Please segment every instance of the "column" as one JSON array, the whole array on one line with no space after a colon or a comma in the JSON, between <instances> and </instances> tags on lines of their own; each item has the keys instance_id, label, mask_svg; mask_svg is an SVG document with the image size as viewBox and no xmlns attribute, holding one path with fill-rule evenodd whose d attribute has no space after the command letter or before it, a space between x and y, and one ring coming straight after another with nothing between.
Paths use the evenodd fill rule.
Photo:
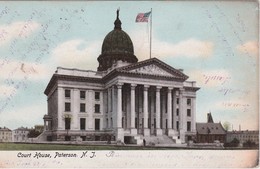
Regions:
<instances>
[{"instance_id":1,"label":"column","mask_svg":"<svg viewBox=\"0 0 260 169\"><path fill-rule=\"evenodd\" d=\"M72 98L73 101L71 106L73 107L72 118L73 122L72 129L79 130L79 123L78 114L80 111L80 93L79 89L74 89L70 92L73 93L72 96L73 100Z\"/></svg>"},{"instance_id":2,"label":"column","mask_svg":"<svg viewBox=\"0 0 260 169\"><path fill-rule=\"evenodd\" d=\"M64 100L65 96L64 97L64 92L63 88L59 87L58 88L57 92L58 90L58 116L57 114L58 118L58 124L57 129L60 130L65 129L65 127L62 122L62 115L64 111L65 104Z\"/></svg>"},{"instance_id":3,"label":"column","mask_svg":"<svg viewBox=\"0 0 260 169\"><path fill-rule=\"evenodd\" d=\"M192 98L191 107L192 109L192 113L191 111L192 114L191 113L192 118L191 124L192 122L191 130L192 132L196 132L196 98Z\"/></svg>"},{"instance_id":4,"label":"column","mask_svg":"<svg viewBox=\"0 0 260 169\"><path fill-rule=\"evenodd\" d=\"M117 130L117 135L116 137L117 141L125 142L124 141L124 135L122 127L122 85L124 84L118 83L117 86L117 115L116 113L117 117L117 126L116 124L117 128L116 126Z\"/></svg>"},{"instance_id":5,"label":"column","mask_svg":"<svg viewBox=\"0 0 260 169\"><path fill-rule=\"evenodd\" d=\"M131 130L131 134L134 135L138 134L137 133L137 129L135 127L135 90L136 84L131 84L131 128L130 126Z\"/></svg>"},{"instance_id":6,"label":"column","mask_svg":"<svg viewBox=\"0 0 260 169\"><path fill-rule=\"evenodd\" d=\"M122 84L117 84L117 128L122 128Z\"/></svg>"},{"instance_id":7,"label":"column","mask_svg":"<svg viewBox=\"0 0 260 169\"><path fill-rule=\"evenodd\" d=\"M143 102L144 118L144 136L149 136L150 134L150 130L148 128L148 90L149 86L148 85L144 85L144 98Z\"/></svg>"},{"instance_id":8,"label":"column","mask_svg":"<svg viewBox=\"0 0 260 169\"><path fill-rule=\"evenodd\" d=\"M160 91L161 87L156 86L156 135L162 135L162 129L160 127L160 112L161 114L160 110L161 112L160 107Z\"/></svg>"},{"instance_id":9,"label":"column","mask_svg":"<svg viewBox=\"0 0 260 169\"><path fill-rule=\"evenodd\" d=\"M44 131L46 131L47 130L46 121L45 119L44 121Z\"/></svg>"},{"instance_id":10,"label":"column","mask_svg":"<svg viewBox=\"0 0 260 169\"><path fill-rule=\"evenodd\" d=\"M168 89L167 102L167 107L168 123L168 127L167 125L168 130L167 133L168 131L168 136L173 136L174 132L173 134L172 123L172 89L174 89L169 87Z\"/></svg>"},{"instance_id":11,"label":"column","mask_svg":"<svg viewBox=\"0 0 260 169\"><path fill-rule=\"evenodd\" d=\"M108 129L111 128L112 128L110 118L111 120L111 110L110 112L111 108L111 100L112 102L111 97L111 91L109 87L107 90L107 109L108 113L107 111L108 115Z\"/></svg>"},{"instance_id":12,"label":"column","mask_svg":"<svg viewBox=\"0 0 260 169\"><path fill-rule=\"evenodd\" d=\"M176 90L173 90L173 101L172 99L173 107L173 126L172 126L175 132L176 131L177 131L176 127L176 123L177 119L176 112L177 107L176 100Z\"/></svg>"},{"instance_id":13,"label":"column","mask_svg":"<svg viewBox=\"0 0 260 169\"><path fill-rule=\"evenodd\" d=\"M181 143L185 143L185 135L186 127L185 129L186 124L185 123L185 119L184 119L186 114L185 113L183 104L184 102L183 94L184 90L182 87L179 92L179 119L180 135Z\"/></svg>"}]
</instances>

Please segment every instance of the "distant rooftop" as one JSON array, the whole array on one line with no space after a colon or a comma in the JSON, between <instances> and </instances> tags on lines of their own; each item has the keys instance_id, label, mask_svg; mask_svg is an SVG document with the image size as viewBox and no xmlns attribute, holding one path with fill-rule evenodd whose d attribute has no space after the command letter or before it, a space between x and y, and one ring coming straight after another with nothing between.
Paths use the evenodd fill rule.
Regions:
<instances>
[{"instance_id":1,"label":"distant rooftop","mask_svg":"<svg viewBox=\"0 0 260 169\"><path fill-rule=\"evenodd\" d=\"M4 127L2 127L4 128L0 127L0 131L13 131L8 128Z\"/></svg>"},{"instance_id":2,"label":"distant rooftop","mask_svg":"<svg viewBox=\"0 0 260 169\"><path fill-rule=\"evenodd\" d=\"M226 132L222 126L221 123L196 123L196 126L198 134L226 134Z\"/></svg>"}]
</instances>

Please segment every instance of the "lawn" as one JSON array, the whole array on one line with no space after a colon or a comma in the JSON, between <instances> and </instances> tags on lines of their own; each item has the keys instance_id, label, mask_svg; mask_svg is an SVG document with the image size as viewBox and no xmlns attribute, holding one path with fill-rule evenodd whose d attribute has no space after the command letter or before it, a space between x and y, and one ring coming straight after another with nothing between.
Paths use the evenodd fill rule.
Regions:
<instances>
[{"instance_id":1,"label":"lawn","mask_svg":"<svg viewBox=\"0 0 260 169\"><path fill-rule=\"evenodd\" d=\"M174 149L172 148L162 148L150 147L132 146L124 146L106 145L71 145L53 144L36 144L8 143L0 143L0 151L3 150L153 150Z\"/></svg>"}]
</instances>

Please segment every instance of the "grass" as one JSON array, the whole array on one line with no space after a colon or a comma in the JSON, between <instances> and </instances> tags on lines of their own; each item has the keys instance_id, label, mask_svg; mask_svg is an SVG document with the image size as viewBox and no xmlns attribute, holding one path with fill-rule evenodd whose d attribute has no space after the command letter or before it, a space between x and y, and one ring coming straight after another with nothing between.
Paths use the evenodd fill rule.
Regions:
<instances>
[{"instance_id":1,"label":"grass","mask_svg":"<svg viewBox=\"0 0 260 169\"><path fill-rule=\"evenodd\" d=\"M0 151L3 150L8 150L6 151L13 150L158 150L175 149L173 148L161 148L153 147L125 146L106 145L70 145L52 144L33 144L15 143L0 143Z\"/></svg>"}]
</instances>

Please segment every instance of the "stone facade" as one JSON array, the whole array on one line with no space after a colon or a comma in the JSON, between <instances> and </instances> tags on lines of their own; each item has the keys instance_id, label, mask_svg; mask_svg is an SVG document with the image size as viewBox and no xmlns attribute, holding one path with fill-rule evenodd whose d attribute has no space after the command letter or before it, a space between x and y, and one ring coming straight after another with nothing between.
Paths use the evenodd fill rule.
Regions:
<instances>
[{"instance_id":1,"label":"stone facade","mask_svg":"<svg viewBox=\"0 0 260 169\"><path fill-rule=\"evenodd\" d=\"M158 136L165 135L179 139L183 143L187 141L188 137L193 137L196 133L196 91L199 89L195 86L195 82L189 82L185 80L186 78L183 73L170 67L156 58L152 58L138 63L137 68L136 65L117 67L105 74L101 75L97 72L74 69L58 68L46 89L45 92L48 97L48 114L50 119L44 130L52 131L53 136L52 140L60 140L71 139L76 140L78 136L84 140L99 140L105 135L109 135L117 140L124 141L124 136L147 136L154 135ZM147 67L156 67L156 69L142 72L144 64ZM94 139L93 134L99 136ZM162 74L161 72L167 72Z\"/></svg>"},{"instance_id":2,"label":"stone facade","mask_svg":"<svg viewBox=\"0 0 260 169\"><path fill-rule=\"evenodd\" d=\"M1 128L0 126L0 142L12 142L12 130L9 129L5 127Z\"/></svg>"},{"instance_id":3,"label":"stone facade","mask_svg":"<svg viewBox=\"0 0 260 169\"><path fill-rule=\"evenodd\" d=\"M247 143L245 142L250 141L256 143L258 146L259 144L259 131L253 130L242 130L238 131L231 131L227 132L226 142L229 143L235 138L239 140L240 144Z\"/></svg>"},{"instance_id":4,"label":"stone facade","mask_svg":"<svg viewBox=\"0 0 260 169\"><path fill-rule=\"evenodd\" d=\"M22 127L21 127L19 128L18 128L12 131L13 137L13 142L24 142L28 141L28 134L30 131L30 129Z\"/></svg>"}]
</instances>

